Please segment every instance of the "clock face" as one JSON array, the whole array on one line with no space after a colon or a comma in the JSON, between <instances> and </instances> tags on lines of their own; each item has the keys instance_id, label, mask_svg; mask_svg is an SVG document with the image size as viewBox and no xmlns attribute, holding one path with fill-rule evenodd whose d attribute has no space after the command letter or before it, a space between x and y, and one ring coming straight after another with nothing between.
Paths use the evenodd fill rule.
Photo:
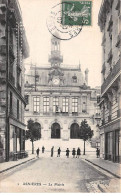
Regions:
<instances>
[{"instance_id":1,"label":"clock face","mask_svg":"<svg viewBox=\"0 0 121 196\"><path fill-rule=\"evenodd\" d=\"M54 78L53 81L54 86L55 85L59 85L60 81L59 78Z\"/></svg>"}]
</instances>

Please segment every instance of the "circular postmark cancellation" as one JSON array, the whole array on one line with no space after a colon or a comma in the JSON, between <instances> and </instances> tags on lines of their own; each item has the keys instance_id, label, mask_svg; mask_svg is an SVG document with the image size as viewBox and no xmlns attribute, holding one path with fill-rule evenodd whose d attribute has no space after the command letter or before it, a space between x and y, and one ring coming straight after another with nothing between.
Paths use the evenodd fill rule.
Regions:
<instances>
[{"instance_id":1,"label":"circular postmark cancellation","mask_svg":"<svg viewBox=\"0 0 121 196\"><path fill-rule=\"evenodd\" d=\"M83 24L83 18L81 18L79 24L77 25L73 25L71 20L68 20L68 25L65 25L63 19L63 15L62 11L63 7L67 6L71 6L72 8L73 4L69 2L63 2L56 5L57 6L52 7L49 17L48 16L46 23L47 21L47 27L50 33L55 37L62 40L69 40L74 37L75 37L81 32ZM78 7L75 8L78 10Z\"/></svg>"}]
</instances>

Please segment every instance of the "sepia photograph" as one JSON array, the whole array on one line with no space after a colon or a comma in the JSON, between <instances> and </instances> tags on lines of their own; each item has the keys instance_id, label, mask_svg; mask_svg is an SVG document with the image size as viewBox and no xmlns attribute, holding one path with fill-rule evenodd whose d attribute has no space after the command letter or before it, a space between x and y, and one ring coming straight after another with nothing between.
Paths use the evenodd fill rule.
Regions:
<instances>
[{"instance_id":1,"label":"sepia photograph","mask_svg":"<svg viewBox=\"0 0 121 196\"><path fill-rule=\"evenodd\" d=\"M121 52L120 48L121 44L121 0L13 0L0 0L0 193L98 193L121 193L121 85Z\"/></svg>"}]
</instances>

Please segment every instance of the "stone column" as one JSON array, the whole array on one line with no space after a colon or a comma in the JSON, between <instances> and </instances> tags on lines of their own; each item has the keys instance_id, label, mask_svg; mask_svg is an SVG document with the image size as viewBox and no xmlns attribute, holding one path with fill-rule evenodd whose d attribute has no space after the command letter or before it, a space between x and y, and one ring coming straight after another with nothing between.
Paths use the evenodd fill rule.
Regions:
<instances>
[{"instance_id":1,"label":"stone column","mask_svg":"<svg viewBox=\"0 0 121 196\"><path fill-rule=\"evenodd\" d=\"M79 116L82 112L82 106L81 101L82 103L82 97L78 97L78 114Z\"/></svg>"},{"instance_id":2,"label":"stone column","mask_svg":"<svg viewBox=\"0 0 121 196\"><path fill-rule=\"evenodd\" d=\"M51 94L50 97L49 103L50 103L49 107L49 111L52 116L53 110L53 98Z\"/></svg>"},{"instance_id":3,"label":"stone column","mask_svg":"<svg viewBox=\"0 0 121 196\"><path fill-rule=\"evenodd\" d=\"M72 97L70 95L69 100L69 116L72 116Z\"/></svg>"},{"instance_id":4,"label":"stone column","mask_svg":"<svg viewBox=\"0 0 121 196\"><path fill-rule=\"evenodd\" d=\"M43 115L43 96L41 94L40 99L40 115Z\"/></svg>"},{"instance_id":5,"label":"stone column","mask_svg":"<svg viewBox=\"0 0 121 196\"><path fill-rule=\"evenodd\" d=\"M90 111L90 94L87 94L87 112L89 115Z\"/></svg>"},{"instance_id":6,"label":"stone column","mask_svg":"<svg viewBox=\"0 0 121 196\"><path fill-rule=\"evenodd\" d=\"M60 96L59 99L59 107L61 111L60 112L62 111L62 96Z\"/></svg>"}]
</instances>

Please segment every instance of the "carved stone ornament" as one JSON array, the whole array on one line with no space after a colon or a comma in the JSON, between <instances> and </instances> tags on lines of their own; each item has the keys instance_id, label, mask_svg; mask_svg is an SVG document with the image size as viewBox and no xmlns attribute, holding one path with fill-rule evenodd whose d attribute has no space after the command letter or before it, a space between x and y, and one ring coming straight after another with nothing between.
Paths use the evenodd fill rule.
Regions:
<instances>
[{"instance_id":1,"label":"carved stone ornament","mask_svg":"<svg viewBox=\"0 0 121 196\"><path fill-rule=\"evenodd\" d=\"M52 68L49 73L48 76L49 74L49 81L48 82L52 81L54 77L55 78L56 77L60 79L61 82L64 81L64 77L63 79L64 74L62 70L60 69L62 68L57 67L56 68Z\"/></svg>"}]
</instances>

